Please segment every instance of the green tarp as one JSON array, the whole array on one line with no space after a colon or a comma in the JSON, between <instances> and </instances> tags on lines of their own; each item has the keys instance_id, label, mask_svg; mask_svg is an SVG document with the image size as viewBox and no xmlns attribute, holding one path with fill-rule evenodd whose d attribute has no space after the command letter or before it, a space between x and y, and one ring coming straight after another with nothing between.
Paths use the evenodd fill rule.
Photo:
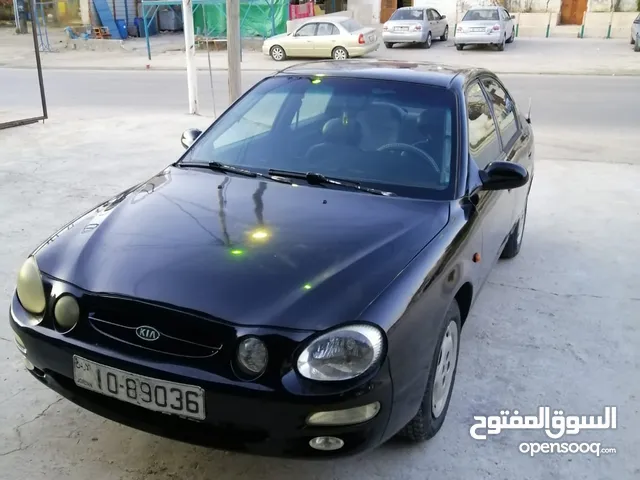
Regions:
<instances>
[{"instance_id":1,"label":"green tarp","mask_svg":"<svg viewBox=\"0 0 640 480\"><path fill-rule=\"evenodd\" d=\"M240 14L241 34L242 38L253 37L267 37L286 32L286 23L288 19L289 0L254 0L252 1L240 1ZM215 0L204 4L194 4L194 15L194 27L196 35L202 35L210 37L226 37L226 1Z\"/></svg>"}]
</instances>

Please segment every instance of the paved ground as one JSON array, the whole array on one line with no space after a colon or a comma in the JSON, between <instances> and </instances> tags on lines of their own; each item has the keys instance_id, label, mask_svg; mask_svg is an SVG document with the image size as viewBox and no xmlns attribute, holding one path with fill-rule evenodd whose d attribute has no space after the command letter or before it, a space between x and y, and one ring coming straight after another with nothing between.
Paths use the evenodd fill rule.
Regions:
<instances>
[{"instance_id":1,"label":"paved ground","mask_svg":"<svg viewBox=\"0 0 640 480\"><path fill-rule=\"evenodd\" d=\"M429 51L413 47L397 46L390 50L383 46L367 57L407 60L429 60L454 65L481 65L500 73L590 74L607 75L640 75L640 54L634 52L627 39L527 38L517 38L515 42L507 46L505 52L498 52L493 49L473 48L460 52L453 48L453 42L435 42ZM181 38L177 36L178 42L164 36L153 38L152 49L152 59L148 61L144 39L127 40L123 45L120 41L106 41L109 45L92 44L96 51L81 47L76 50L65 48L64 37L51 33L50 38L53 52L45 52L41 54L43 68L89 69L112 69L131 70L135 69L184 70L184 52L175 50L185 47ZM30 68L35 64L32 39L27 36L9 35L7 31L0 29L0 66ZM263 71L283 68L301 60L276 62L258 52L244 50L242 69ZM211 69L225 70L227 66L226 51L211 52ZM207 70L209 63L206 52L200 51L195 59L198 69Z\"/></svg>"},{"instance_id":2,"label":"paved ground","mask_svg":"<svg viewBox=\"0 0 640 480\"><path fill-rule=\"evenodd\" d=\"M4 346L0 366L0 480L113 480L212 480L382 479L389 480L461 479L548 480L566 478L627 480L640 477L640 427L638 371L640 367L637 276L640 266L636 239L640 231L640 162L637 157L638 137L630 123L639 110L640 79L618 78L504 76L519 102L533 96L533 113L538 143L538 165L523 249L518 259L500 263L490 278L463 333L460 367L448 419L438 437L426 444L409 448L393 442L365 456L328 463L309 463L258 458L201 449L153 437L104 420L81 410L42 387L23 370L21 357L14 349L8 324L0 322L0 344ZM17 269L27 253L64 221L167 165L180 152L179 133L188 126L205 126L211 119L183 115L181 78L173 73L115 73L103 78L98 73L73 73L73 88L64 85L71 73L47 72L52 112L52 121L0 132L0 218L4 221L0 234L0 312L6 312ZM468 435L475 414L492 414L504 408L532 412L540 404L579 414L599 414L605 405L618 406L618 430L580 433L577 441L596 441L619 450L614 456L522 455L516 450L520 441L545 441L539 432L509 432L480 443ZM0 71L0 76L22 84L20 73ZM225 99L224 76L218 74L213 82ZM114 96L106 85L116 84L129 94ZM68 92L73 91L77 107L68 107ZM101 93L99 101L92 100L91 89ZM258 78L247 75L247 83ZM206 86L206 74L199 79Z\"/></svg>"}]
</instances>

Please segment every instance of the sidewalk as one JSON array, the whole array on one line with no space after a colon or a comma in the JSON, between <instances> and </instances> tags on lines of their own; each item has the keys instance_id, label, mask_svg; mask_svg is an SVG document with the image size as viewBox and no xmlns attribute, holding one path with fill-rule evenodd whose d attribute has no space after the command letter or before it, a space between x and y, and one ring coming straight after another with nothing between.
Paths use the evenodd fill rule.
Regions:
<instances>
[{"instance_id":1,"label":"sidewalk","mask_svg":"<svg viewBox=\"0 0 640 480\"><path fill-rule=\"evenodd\" d=\"M540 38L524 38L517 38L503 53L488 49L456 50L451 41L445 43L435 42L430 50L408 47L396 47L390 50L383 46L368 57L414 61L432 61L455 66L480 66L498 73L549 74L616 75L640 75L640 53L634 52L628 40L612 39ZM51 69L129 70L184 70L185 62L181 35L162 35L152 40L152 59L148 60L144 38L124 41L97 41L111 43L98 45L99 51L81 47L75 50L66 47L63 35L49 34L53 52L41 52L42 68ZM13 68L33 68L35 64L31 35L16 36L0 31L0 67ZM272 72L305 60L276 62L259 52L244 49L242 70ZM227 51L211 51L210 56L212 70L227 70ZM208 70L209 64L206 51L197 51L196 63L198 70Z\"/></svg>"}]
</instances>

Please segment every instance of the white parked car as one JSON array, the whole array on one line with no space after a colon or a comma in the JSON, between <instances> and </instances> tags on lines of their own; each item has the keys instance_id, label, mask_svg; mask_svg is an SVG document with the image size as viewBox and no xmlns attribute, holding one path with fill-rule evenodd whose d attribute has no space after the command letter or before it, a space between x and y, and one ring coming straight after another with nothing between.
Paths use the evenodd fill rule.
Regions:
<instances>
[{"instance_id":1,"label":"white parked car","mask_svg":"<svg viewBox=\"0 0 640 480\"><path fill-rule=\"evenodd\" d=\"M387 48L392 48L395 43L416 43L425 48L430 48L434 37L446 42L449 33L448 24L445 15L441 15L438 11L432 8L418 7L402 7L395 11L389 19L383 26L382 38L384 43Z\"/></svg>"},{"instance_id":2,"label":"white parked car","mask_svg":"<svg viewBox=\"0 0 640 480\"><path fill-rule=\"evenodd\" d=\"M505 8L498 6L491 6L487 7L475 7L468 10L457 27L455 34L454 40L457 50L461 50L468 45L495 45L499 51L503 51L506 43L512 43L515 38L514 16L509 13Z\"/></svg>"},{"instance_id":3,"label":"white parked car","mask_svg":"<svg viewBox=\"0 0 640 480\"><path fill-rule=\"evenodd\" d=\"M379 43L375 29L364 27L352 18L344 16L322 16L313 18L304 22L292 33L277 35L264 41L262 49L263 53L270 56L277 61L281 61L289 57L308 57L331 58L338 60L362 56L378 49Z\"/></svg>"}]
</instances>

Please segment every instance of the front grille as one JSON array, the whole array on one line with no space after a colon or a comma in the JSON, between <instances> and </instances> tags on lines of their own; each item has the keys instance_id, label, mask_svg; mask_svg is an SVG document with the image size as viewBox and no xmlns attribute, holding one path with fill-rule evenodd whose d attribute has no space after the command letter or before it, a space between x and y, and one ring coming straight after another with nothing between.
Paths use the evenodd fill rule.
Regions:
<instances>
[{"instance_id":1,"label":"front grille","mask_svg":"<svg viewBox=\"0 0 640 480\"><path fill-rule=\"evenodd\" d=\"M105 342L117 341L150 352L189 359L205 359L221 357L225 346L232 347L236 339L235 329L231 326L216 320L153 304L127 299L91 295L89 299L85 297L89 323ZM156 333L150 338L142 334L150 330Z\"/></svg>"},{"instance_id":2,"label":"front grille","mask_svg":"<svg viewBox=\"0 0 640 480\"><path fill-rule=\"evenodd\" d=\"M144 340L138 334L139 329L147 326L145 325L132 325L134 326L123 325L102 319L90 315L89 320L93 328L102 334L125 343L149 350L176 356L188 358L207 358L216 355L222 348L222 344L214 345L208 345L187 340L169 335L157 329L154 329L159 335L157 339L151 340Z\"/></svg>"}]
</instances>

